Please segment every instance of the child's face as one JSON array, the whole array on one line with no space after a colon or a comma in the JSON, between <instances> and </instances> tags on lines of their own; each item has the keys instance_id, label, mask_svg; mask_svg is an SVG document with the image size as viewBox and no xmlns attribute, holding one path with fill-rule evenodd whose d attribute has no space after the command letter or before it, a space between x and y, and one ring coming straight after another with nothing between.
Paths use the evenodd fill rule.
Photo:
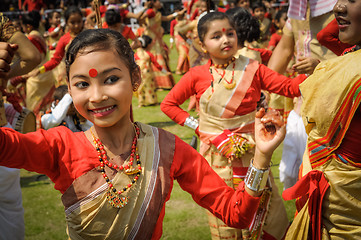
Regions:
<instances>
[{"instance_id":1,"label":"child's face","mask_svg":"<svg viewBox=\"0 0 361 240\"><path fill-rule=\"evenodd\" d=\"M29 34L33 29L33 27L29 24L21 24L22 30L24 33Z\"/></svg>"},{"instance_id":2,"label":"child's face","mask_svg":"<svg viewBox=\"0 0 361 240\"><path fill-rule=\"evenodd\" d=\"M124 123L130 119L130 107L132 99L132 90L131 77L128 68L119 56L116 51L106 50L98 50L90 52L93 48L89 47L80 52L70 67L69 74L69 92L72 96L74 105L79 113L84 117L92 122L96 125L102 127L109 127Z\"/></svg>"},{"instance_id":3,"label":"child's face","mask_svg":"<svg viewBox=\"0 0 361 240\"><path fill-rule=\"evenodd\" d=\"M249 0L241 0L240 2L239 0L238 7L242 7L246 9L248 9L250 7L250 3Z\"/></svg>"},{"instance_id":4,"label":"child's face","mask_svg":"<svg viewBox=\"0 0 361 240\"><path fill-rule=\"evenodd\" d=\"M55 12L52 17L51 20L51 24L56 25L54 26L58 26L59 25L61 21L61 17L60 13L56 12Z\"/></svg>"},{"instance_id":5,"label":"child's face","mask_svg":"<svg viewBox=\"0 0 361 240\"><path fill-rule=\"evenodd\" d=\"M77 34L81 31L83 27L83 23L82 16L80 14L76 13L77 14L71 14L68 19L67 24L69 28L70 32L74 33L72 34Z\"/></svg>"},{"instance_id":6,"label":"child's face","mask_svg":"<svg viewBox=\"0 0 361 240\"><path fill-rule=\"evenodd\" d=\"M202 45L203 49L207 51L210 55L213 60L217 59L219 61L225 60L226 61L234 55L237 51L237 38L235 29L229 23L228 19L224 19L222 20L215 20L209 23L208 27L208 31L205 35Z\"/></svg>"},{"instance_id":7,"label":"child's face","mask_svg":"<svg viewBox=\"0 0 361 240\"><path fill-rule=\"evenodd\" d=\"M162 6L161 2L159 0L155 0L154 3L154 5L153 5L156 9L160 9Z\"/></svg>"},{"instance_id":8,"label":"child's face","mask_svg":"<svg viewBox=\"0 0 361 240\"><path fill-rule=\"evenodd\" d=\"M207 2L205 1L200 1L199 7L199 11L200 13L199 14L204 12L207 11Z\"/></svg>"},{"instance_id":9,"label":"child's face","mask_svg":"<svg viewBox=\"0 0 361 240\"><path fill-rule=\"evenodd\" d=\"M280 19L276 24L279 29L283 29L284 26L287 20L287 13L283 13Z\"/></svg>"},{"instance_id":10,"label":"child's face","mask_svg":"<svg viewBox=\"0 0 361 240\"><path fill-rule=\"evenodd\" d=\"M356 0L352 1L346 0L338 0L333 10L339 27L339 39L343 42L348 43L352 45L361 45L361 0Z\"/></svg>"},{"instance_id":11,"label":"child's face","mask_svg":"<svg viewBox=\"0 0 361 240\"><path fill-rule=\"evenodd\" d=\"M265 11L263 8L255 8L254 11L254 16L258 19L262 21L264 19Z\"/></svg>"}]
</instances>

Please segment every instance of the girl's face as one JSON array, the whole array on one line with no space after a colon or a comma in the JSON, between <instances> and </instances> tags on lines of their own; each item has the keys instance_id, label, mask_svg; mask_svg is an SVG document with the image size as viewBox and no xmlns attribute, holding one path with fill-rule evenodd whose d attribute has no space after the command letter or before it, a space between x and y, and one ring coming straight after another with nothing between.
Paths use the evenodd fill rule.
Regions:
<instances>
[{"instance_id":1,"label":"girl's face","mask_svg":"<svg viewBox=\"0 0 361 240\"><path fill-rule=\"evenodd\" d=\"M352 45L361 45L361 0L338 0L333 10L339 27L339 39L343 42L348 43Z\"/></svg>"},{"instance_id":2,"label":"girl's face","mask_svg":"<svg viewBox=\"0 0 361 240\"><path fill-rule=\"evenodd\" d=\"M228 19L223 19L221 20L215 20L209 23L208 24L208 32L205 34L202 45L203 49L207 51L212 59L213 63L220 64L223 62L227 62L237 51L237 38L235 29L229 23Z\"/></svg>"},{"instance_id":3,"label":"girl's face","mask_svg":"<svg viewBox=\"0 0 361 240\"><path fill-rule=\"evenodd\" d=\"M33 27L29 24L21 24L22 29L24 33L29 34L33 29Z\"/></svg>"},{"instance_id":4,"label":"girl's face","mask_svg":"<svg viewBox=\"0 0 361 240\"><path fill-rule=\"evenodd\" d=\"M207 11L207 2L202 0L201 2L200 0L199 8L199 13L200 11L199 15L200 14Z\"/></svg>"},{"instance_id":5,"label":"girl's face","mask_svg":"<svg viewBox=\"0 0 361 240\"><path fill-rule=\"evenodd\" d=\"M120 57L116 51L106 50L100 50L92 51L93 47L88 47L83 50L76 58L69 70L69 81L68 85L69 91L73 99L74 106L81 115L96 125L102 127L110 127L119 124L121 125L130 119L130 107L133 93L130 73L128 68Z\"/></svg>"},{"instance_id":6,"label":"girl's face","mask_svg":"<svg viewBox=\"0 0 361 240\"><path fill-rule=\"evenodd\" d=\"M283 13L280 19L276 24L279 29L283 29L284 26L287 20L287 13Z\"/></svg>"},{"instance_id":7,"label":"girl's face","mask_svg":"<svg viewBox=\"0 0 361 240\"><path fill-rule=\"evenodd\" d=\"M55 26L58 26L59 25L61 21L61 17L60 13L56 12L54 13L53 14L53 15L51 19L51 24Z\"/></svg>"},{"instance_id":8,"label":"girl's face","mask_svg":"<svg viewBox=\"0 0 361 240\"><path fill-rule=\"evenodd\" d=\"M262 21L264 18L265 14L265 10L262 8L255 8L254 11L254 16L258 19Z\"/></svg>"},{"instance_id":9,"label":"girl's face","mask_svg":"<svg viewBox=\"0 0 361 240\"><path fill-rule=\"evenodd\" d=\"M238 6L240 7L244 7L242 8L248 9L250 7L250 3L249 0L241 0L238 2Z\"/></svg>"},{"instance_id":10,"label":"girl's face","mask_svg":"<svg viewBox=\"0 0 361 240\"><path fill-rule=\"evenodd\" d=\"M77 34L82 30L83 26L83 20L81 15L77 13L73 14L71 14L68 19L67 24L71 33L76 34Z\"/></svg>"},{"instance_id":11,"label":"girl's face","mask_svg":"<svg viewBox=\"0 0 361 240\"><path fill-rule=\"evenodd\" d=\"M159 0L155 0L153 5L156 9L160 9L162 6L161 2Z\"/></svg>"}]
</instances>

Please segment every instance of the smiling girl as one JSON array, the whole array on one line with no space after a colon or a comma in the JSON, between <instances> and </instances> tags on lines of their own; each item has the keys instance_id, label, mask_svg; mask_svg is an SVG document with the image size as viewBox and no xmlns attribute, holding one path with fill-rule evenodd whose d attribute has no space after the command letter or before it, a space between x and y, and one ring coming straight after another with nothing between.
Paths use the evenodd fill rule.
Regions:
<instances>
[{"instance_id":1,"label":"smiling girl","mask_svg":"<svg viewBox=\"0 0 361 240\"><path fill-rule=\"evenodd\" d=\"M67 221L67 232L70 239L160 239L162 232L162 223L165 212L165 202L169 200L174 180L178 181L182 189L190 193L195 201L231 226L243 228L250 224L251 218L247 214L253 215L260 201L260 197L267 181L272 153L284 138L285 130L281 117L276 115L266 115L263 109L257 113L255 120L257 148L250 174L257 177L250 177L235 190L227 186L210 167L204 158L191 147L175 136L163 130L130 120L130 109L133 93L140 84L140 70L134 59L134 53L126 39L120 33L107 29L85 30L77 36L70 45L66 55L66 65L68 80L68 90L79 113L95 125L89 131L74 133L65 127L57 127L47 131L43 130L27 134L21 134L7 128L0 128L0 165L25 169L45 174L55 183L54 188L61 192ZM265 126L273 125L274 132L268 131Z\"/></svg>"},{"instance_id":2,"label":"smiling girl","mask_svg":"<svg viewBox=\"0 0 361 240\"><path fill-rule=\"evenodd\" d=\"M290 79L271 70L255 61L242 56L234 57L238 49L237 36L233 23L226 14L218 12L211 12L200 18L198 25L198 33L203 49L208 52L211 59L207 64L191 68L181 79L165 98L161 104L161 110L177 123L191 127L198 133L201 141L200 153L206 158L211 166L230 187L236 187L243 178L254 155L254 133L253 126L257 103L260 98L262 89L291 97L300 95L298 86L305 78L304 74L294 79ZM272 193L270 210L267 203L259 208L264 212L258 216L251 216L259 219L265 219L265 212L269 215L265 229L264 238L268 234L281 239L288 225L286 214L282 201L275 189ZM213 239L232 238L241 234L239 230L229 228L209 213L210 226ZM186 99L195 94L199 102L200 114L199 123L186 112L179 107ZM262 233L263 220L250 227L252 233L259 237ZM235 133L235 137L227 138L226 134ZM220 143L228 143L229 149ZM277 221L271 218L277 216ZM231 143L235 140L240 143Z\"/></svg>"},{"instance_id":3,"label":"smiling girl","mask_svg":"<svg viewBox=\"0 0 361 240\"><path fill-rule=\"evenodd\" d=\"M302 105L301 113L308 137L306 151L304 155L301 171L303 178L293 187L284 193L285 200L298 198L296 206L299 212L289 230L286 239L359 239L361 235L361 218L359 213L361 180L361 156L360 152L361 116L361 70L359 66L361 58L361 0L339 0L335 5L333 10L339 29L339 38L342 42L355 46L342 56L325 61L319 64L310 78L300 85L304 101Z\"/></svg>"}]
</instances>

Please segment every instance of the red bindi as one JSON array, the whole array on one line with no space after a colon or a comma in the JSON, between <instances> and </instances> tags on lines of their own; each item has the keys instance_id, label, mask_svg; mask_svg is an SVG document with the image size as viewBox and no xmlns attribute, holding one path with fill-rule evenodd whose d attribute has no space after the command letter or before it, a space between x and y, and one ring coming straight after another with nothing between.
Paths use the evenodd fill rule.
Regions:
<instances>
[{"instance_id":1,"label":"red bindi","mask_svg":"<svg viewBox=\"0 0 361 240\"><path fill-rule=\"evenodd\" d=\"M96 69L93 68L89 70L89 76L94 78L95 77L99 74L98 73Z\"/></svg>"},{"instance_id":2,"label":"red bindi","mask_svg":"<svg viewBox=\"0 0 361 240\"><path fill-rule=\"evenodd\" d=\"M224 28L222 28L222 32L225 32L227 30Z\"/></svg>"}]
</instances>

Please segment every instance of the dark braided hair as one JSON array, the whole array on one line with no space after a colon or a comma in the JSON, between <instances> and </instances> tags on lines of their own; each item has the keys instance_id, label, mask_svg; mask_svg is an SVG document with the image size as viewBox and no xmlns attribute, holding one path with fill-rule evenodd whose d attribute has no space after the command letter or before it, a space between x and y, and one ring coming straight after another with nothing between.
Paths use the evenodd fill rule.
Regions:
<instances>
[{"instance_id":1,"label":"dark braided hair","mask_svg":"<svg viewBox=\"0 0 361 240\"><path fill-rule=\"evenodd\" d=\"M258 20L254 17L245 9L240 7L230 9L226 11L226 13L232 20L235 24L236 26L236 30L238 41L238 45L240 46L244 45L244 41L252 42L259 39L261 31L260 30L260 25Z\"/></svg>"}]
</instances>

